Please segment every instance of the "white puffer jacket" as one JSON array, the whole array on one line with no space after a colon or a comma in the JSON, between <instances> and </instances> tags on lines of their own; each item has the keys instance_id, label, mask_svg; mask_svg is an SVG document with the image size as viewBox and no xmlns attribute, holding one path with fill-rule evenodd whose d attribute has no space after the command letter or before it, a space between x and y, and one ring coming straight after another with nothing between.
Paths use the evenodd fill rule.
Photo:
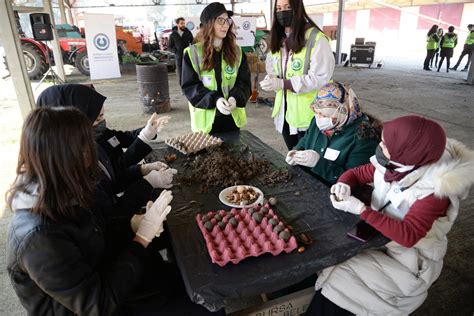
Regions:
<instances>
[{"instance_id":1,"label":"white puffer jacket","mask_svg":"<svg viewBox=\"0 0 474 316\"><path fill-rule=\"evenodd\" d=\"M403 192L402 199L397 208L392 204L385 208L385 215L402 220L412 204L418 199L424 198L431 194L441 198L449 198L450 205L445 216L437 219L428 233L411 248L406 248L393 241L386 245L386 250L372 250L366 251L340 264L324 269L316 281L316 290L322 289L322 294L337 305L358 315L406 315L417 309L425 301L430 285L440 276L447 247L447 236L458 214L459 208L459 200L466 198L474 181L474 152L469 150L461 143L455 140L448 139L445 152L440 160L433 164L419 168L396 183L388 183L383 180L384 168L371 159L376 168L374 176L374 191L372 195L372 209L379 209L389 200L395 186L410 187Z\"/></svg>"}]
</instances>

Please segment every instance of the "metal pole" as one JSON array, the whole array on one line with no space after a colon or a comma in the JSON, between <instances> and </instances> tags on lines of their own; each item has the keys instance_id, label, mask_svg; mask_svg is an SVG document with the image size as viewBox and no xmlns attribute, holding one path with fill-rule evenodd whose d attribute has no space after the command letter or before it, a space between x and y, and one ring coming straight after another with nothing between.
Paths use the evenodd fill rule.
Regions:
<instances>
[{"instance_id":1,"label":"metal pole","mask_svg":"<svg viewBox=\"0 0 474 316\"><path fill-rule=\"evenodd\" d=\"M66 82L66 78L64 70L64 64L63 62L61 50L59 42L59 37L56 28L56 24L54 20L54 14L53 16L51 1L49 0L43 0L43 5L46 13L50 14L53 31L53 34L54 38L52 42L54 59L58 76L64 82Z\"/></svg>"},{"instance_id":2,"label":"metal pole","mask_svg":"<svg viewBox=\"0 0 474 316\"><path fill-rule=\"evenodd\" d=\"M341 42L343 34L343 18L344 4L344 0L339 0L338 17L337 33L336 44L336 64L340 64L341 48Z\"/></svg>"},{"instance_id":3,"label":"metal pole","mask_svg":"<svg viewBox=\"0 0 474 316\"><path fill-rule=\"evenodd\" d=\"M58 3L60 12L61 20L61 24L66 24L67 22L65 8L64 1L62 0L58 0Z\"/></svg>"},{"instance_id":4,"label":"metal pole","mask_svg":"<svg viewBox=\"0 0 474 316\"><path fill-rule=\"evenodd\" d=\"M28 76L26 66L24 61L23 54L17 30L16 23L11 0L0 1L0 37L3 42L7 58L8 66L17 97L23 119L24 119L35 106L35 101Z\"/></svg>"}]
</instances>

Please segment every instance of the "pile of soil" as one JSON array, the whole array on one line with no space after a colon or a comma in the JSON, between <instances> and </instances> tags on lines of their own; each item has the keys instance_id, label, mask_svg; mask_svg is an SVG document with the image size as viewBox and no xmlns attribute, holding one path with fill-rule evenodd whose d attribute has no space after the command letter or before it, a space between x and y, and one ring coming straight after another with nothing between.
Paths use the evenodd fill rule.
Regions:
<instances>
[{"instance_id":1,"label":"pile of soil","mask_svg":"<svg viewBox=\"0 0 474 316\"><path fill-rule=\"evenodd\" d=\"M278 182L288 182L291 178L291 174L285 170L273 170L269 162L258 158L246 148L240 152L240 155L233 154L224 146L212 150L201 153L193 157L189 157L184 164L186 171L181 173L178 177L178 181L185 185L196 183L201 183L200 192L207 193L210 187L226 187L235 185L248 184L249 180L258 176L263 176L264 183L272 185Z\"/></svg>"}]
</instances>

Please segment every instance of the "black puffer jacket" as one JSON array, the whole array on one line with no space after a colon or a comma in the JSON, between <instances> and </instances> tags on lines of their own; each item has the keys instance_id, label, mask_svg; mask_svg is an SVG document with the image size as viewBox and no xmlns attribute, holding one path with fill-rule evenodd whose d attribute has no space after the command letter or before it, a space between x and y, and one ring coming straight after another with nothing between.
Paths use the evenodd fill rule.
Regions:
<instances>
[{"instance_id":1,"label":"black puffer jacket","mask_svg":"<svg viewBox=\"0 0 474 316\"><path fill-rule=\"evenodd\" d=\"M138 283L142 277L146 255L145 248L134 242L126 244L117 258L106 252L106 228L102 214L95 211L80 209L82 215L78 220L70 221L54 222L30 211L35 202L34 195L20 194L24 196L14 200L15 211L9 231L7 249L7 268L15 291L29 315L111 315Z\"/></svg>"}]
</instances>

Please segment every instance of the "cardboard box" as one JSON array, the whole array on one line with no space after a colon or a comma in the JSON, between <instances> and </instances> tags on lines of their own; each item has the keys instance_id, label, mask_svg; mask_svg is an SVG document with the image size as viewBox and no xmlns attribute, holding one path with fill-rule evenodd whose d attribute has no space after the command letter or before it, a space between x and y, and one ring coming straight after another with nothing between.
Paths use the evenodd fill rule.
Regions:
<instances>
[{"instance_id":1,"label":"cardboard box","mask_svg":"<svg viewBox=\"0 0 474 316\"><path fill-rule=\"evenodd\" d=\"M289 294L275 299L258 306L250 308L230 314L232 316L295 316L304 314L309 306L315 291L314 287L310 287L300 291Z\"/></svg>"}]
</instances>

